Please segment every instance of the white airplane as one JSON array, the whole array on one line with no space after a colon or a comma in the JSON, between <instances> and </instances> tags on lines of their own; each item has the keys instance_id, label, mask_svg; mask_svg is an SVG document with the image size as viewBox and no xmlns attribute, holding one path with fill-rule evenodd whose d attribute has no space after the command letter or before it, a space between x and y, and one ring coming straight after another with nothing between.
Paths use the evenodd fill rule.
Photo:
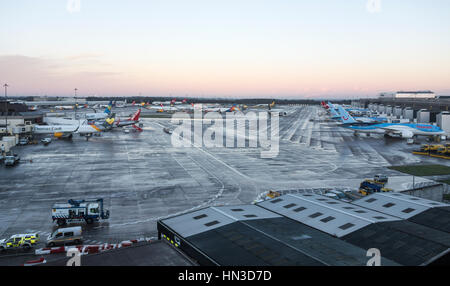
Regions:
<instances>
[{"instance_id":1,"label":"white airplane","mask_svg":"<svg viewBox=\"0 0 450 286\"><path fill-rule=\"evenodd\" d=\"M95 133L101 132L105 129L101 126L97 125L93 123L90 123L86 120L78 120L78 124L62 125L36 125L33 129L33 133L38 134L54 134L55 137L60 138L72 138L73 134L78 134L81 136L85 136L87 141L89 137L90 137Z\"/></svg>"},{"instance_id":2,"label":"white airplane","mask_svg":"<svg viewBox=\"0 0 450 286\"><path fill-rule=\"evenodd\" d=\"M73 110L74 108L74 106L55 106L55 109L66 110Z\"/></svg>"},{"instance_id":3,"label":"white airplane","mask_svg":"<svg viewBox=\"0 0 450 286\"><path fill-rule=\"evenodd\" d=\"M412 139L418 136L430 136L443 135L446 133L437 126L428 124L400 123L363 123L359 122L352 117L342 106L338 106L339 113L344 124L340 125L343 127L354 131L356 136L359 133L364 133L368 134L368 137L371 133L378 134L382 134L390 136L397 136L408 139Z\"/></svg>"},{"instance_id":4,"label":"white airplane","mask_svg":"<svg viewBox=\"0 0 450 286\"><path fill-rule=\"evenodd\" d=\"M85 119L92 120L104 119L108 118L111 114L112 106L112 101L110 101L110 102L106 107L104 111L105 112L91 113L86 113L85 115Z\"/></svg>"},{"instance_id":5,"label":"white airplane","mask_svg":"<svg viewBox=\"0 0 450 286\"><path fill-rule=\"evenodd\" d=\"M28 109L30 111L34 111L38 110L38 106L36 105L32 106L29 106Z\"/></svg>"},{"instance_id":6,"label":"white airplane","mask_svg":"<svg viewBox=\"0 0 450 286\"><path fill-rule=\"evenodd\" d=\"M178 111L178 108L170 106L163 106L163 104L159 105L161 106L152 106L146 109L152 109L162 112L173 112Z\"/></svg>"},{"instance_id":7,"label":"white airplane","mask_svg":"<svg viewBox=\"0 0 450 286\"><path fill-rule=\"evenodd\" d=\"M220 108L205 108L204 111L207 112L217 112L222 113L231 112L240 111L238 107L235 105L234 105L230 107Z\"/></svg>"}]
</instances>

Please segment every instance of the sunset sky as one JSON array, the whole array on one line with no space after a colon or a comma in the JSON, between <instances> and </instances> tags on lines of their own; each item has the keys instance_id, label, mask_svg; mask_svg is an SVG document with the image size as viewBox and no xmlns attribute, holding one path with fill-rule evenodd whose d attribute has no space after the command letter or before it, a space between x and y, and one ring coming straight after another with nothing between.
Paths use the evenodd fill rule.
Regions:
<instances>
[{"instance_id":1,"label":"sunset sky","mask_svg":"<svg viewBox=\"0 0 450 286\"><path fill-rule=\"evenodd\" d=\"M69 0L13 0L0 2L0 84L8 83L10 95L72 95L74 88L78 88L80 96L137 96L193 96L298 98L303 97L358 97L373 96L384 91L411 90L434 90L437 94L450 95L450 0L380 0L380 9L367 7L368 0L157 0L81 0L79 12L76 4L68 7Z\"/></svg>"}]
</instances>

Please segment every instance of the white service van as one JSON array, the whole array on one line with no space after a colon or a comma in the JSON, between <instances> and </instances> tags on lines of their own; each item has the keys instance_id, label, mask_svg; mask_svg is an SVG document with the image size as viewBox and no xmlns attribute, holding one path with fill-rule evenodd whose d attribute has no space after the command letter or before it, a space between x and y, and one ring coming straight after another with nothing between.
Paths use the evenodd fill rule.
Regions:
<instances>
[{"instance_id":1,"label":"white service van","mask_svg":"<svg viewBox=\"0 0 450 286\"><path fill-rule=\"evenodd\" d=\"M51 247L54 246L58 245L73 244L81 244L83 239L82 236L82 230L80 226L76 226L78 227L60 228L58 229L48 236L47 241L47 245Z\"/></svg>"}]
</instances>

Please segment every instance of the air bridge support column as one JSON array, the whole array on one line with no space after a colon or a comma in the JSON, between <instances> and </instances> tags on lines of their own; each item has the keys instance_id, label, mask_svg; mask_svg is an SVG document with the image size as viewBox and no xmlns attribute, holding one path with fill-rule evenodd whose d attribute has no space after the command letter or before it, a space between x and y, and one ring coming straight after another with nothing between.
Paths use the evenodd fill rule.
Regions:
<instances>
[{"instance_id":1,"label":"air bridge support column","mask_svg":"<svg viewBox=\"0 0 450 286\"><path fill-rule=\"evenodd\" d=\"M425 109L422 109L418 111L417 116L417 122L420 123L429 123L430 121L430 113L429 111Z\"/></svg>"},{"instance_id":2,"label":"air bridge support column","mask_svg":"<svg viewBox=\"0 0 450 286\"><path fill-rule=\"evenodd\" d=\"M444 111L439 114L438 114L436 118L437 124L441 129L445 131L447 135L450 135L450 112L448 111Z\"/></svg>"},{"instance_id":3,"label":"air bridge support column","mask_svg":"<svg viewBox=\"0 0 450 286\"><path fill-rule=\"evenodd\" d=\"M385 113L390 116L393 115L393 107L389 105L387 106L386 107L386 111Z\"/></svg>"},{"instance_id":4,"label":"air bridge support column","mask_svg":"<svg viewBox=\"0 0 450 286\"><path fill-rule=\"evenodd\" d=\"M402 115L402 111L403 111L401 107L397 106L394 108L394 115L398 118L400 118Z\"/></svg>"},{"instance_id":5,"label":"air bridge support column","mask_svg":"<svg viewBox=\"0 0 450 286\"><path fill-rule=\"evenodd\" d=\"M406 108L404 109L403 110L403 117L404 119L408 119L412 122L414 119L414 111L410 108Z\"/></svg>"}]
</instances>

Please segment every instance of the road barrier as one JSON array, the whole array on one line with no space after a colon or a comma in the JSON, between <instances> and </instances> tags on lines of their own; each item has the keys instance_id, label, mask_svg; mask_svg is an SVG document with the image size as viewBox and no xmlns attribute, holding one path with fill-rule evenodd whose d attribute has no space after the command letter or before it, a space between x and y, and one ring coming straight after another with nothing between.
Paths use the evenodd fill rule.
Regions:
<instances>
[{"instance_id":1,"label":"road barrier","mask_svg":"<svg viewBox=\"0 0 450 286\"><path fill-rule=\"evenodd\" d=\"M45 264L46 262L45 258L43 257L40 258L40 259L28 261L23 264L23 266L32 266L40 264Z\"/></svg>"},{"instance_id":2,"label":"road barrier","mask_svg":"<svg viewBox=\"0 0 450 286\"><path fill-rule=\"evenodd\" d=\"M113 249L118 249L124 247L128 247L141 242L147 242L151 243L155 238L142 238L138 239L128 240L115 244L111 244L107 243L99 245L84 245L70 246L66 246L47 248L35 249L35 255L44 255L62 253L66 253L70 249L77 248L81 255L96 253L102 252Z\"/></svg>"}]
</instances>

